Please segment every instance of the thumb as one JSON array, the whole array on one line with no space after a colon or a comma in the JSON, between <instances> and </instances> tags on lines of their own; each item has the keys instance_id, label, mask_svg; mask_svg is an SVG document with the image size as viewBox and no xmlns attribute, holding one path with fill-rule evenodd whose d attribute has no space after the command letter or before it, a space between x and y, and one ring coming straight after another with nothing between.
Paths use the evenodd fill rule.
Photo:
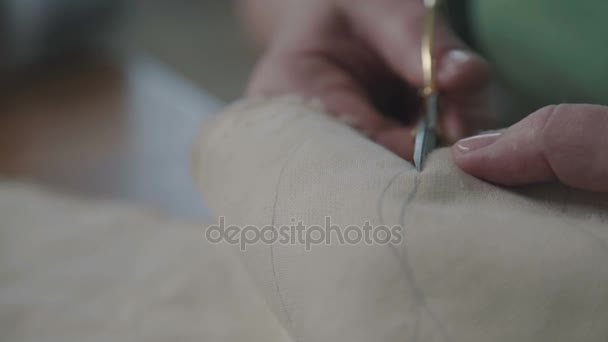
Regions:
<instances>
[{"instance_id":1,"label":"thumb","mask_svg":"<svg viewBox=\"0 0 608 342\"><path fill-rule=\"evenodd\" d=\"M532 114L520 122L503 132L490 133L462 140L453 146L453 153L456 164L466 172L474 176L496 183L506 185L520 185L558 180L567 185L581 189L602 192L608 192L608 149L608 135L604 132L608 124L608 107L589 105L558 105L544 108Z\"/></svg>"},{"instance_id":2,"label":"thumb","mask_svg":"<svg viewBox=\"0 0 608 342\"><path fill-rule=\"evenodd\" d=\"M338 2L357 31L368 43L373 49L377 51L393 70L415 87L423 87L423 76L421 56L421 48L424 22L426 9L422 0L340 0ZM470 51L465 45L439 17L436 29L434 56L437 64L437 84L441 91L448 91L468 89L479 89L486 85L489 75L489 68L486 62L476 54Z\"/></svg>"}]
</instances>

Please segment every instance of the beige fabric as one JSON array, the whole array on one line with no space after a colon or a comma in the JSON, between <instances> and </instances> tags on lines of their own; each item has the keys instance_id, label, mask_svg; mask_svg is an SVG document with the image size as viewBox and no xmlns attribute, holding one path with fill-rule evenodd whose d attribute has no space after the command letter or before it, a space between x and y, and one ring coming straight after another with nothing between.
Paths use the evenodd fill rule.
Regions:
<instances>
[{"instance_id":1,"label":"beige fabric","mask_svg":"<svg viewBox=\"0 0 608 342\"><path fill-rule=\"evenodd\" d=\"M114 203L85 202L41 191L33 187L1 181L0 187L0 335L3 342L58 341L287 341L288 337L257 292L251 285L236 256L223 247L206 243L203 226L170 221L153 212Z\"/></svg>"},{"instance_id":2,"label":"beige fabric","mask_svg":"<svg viewBox=\"0 0 608 342\"><path fill-rule=\"evenodd\" d=\"M246 266L284 326L296 341L447 341L478 342L607 341L608 335L608 196L578 192L556 185L545 185L516 190L503 189L472 178L455 169L446 150L434 152L423 174L418 175L411 165L338 123L319 113L318 109L291 96L274 100L256 99L245 101L228 108L220 119L206 127L196 154L202 189L215 214L226 216L227 224L289 225L294 217L307 225L323 224L326 215L343 227L353 224L360 225L369 220L373 224L404 225L404 243L396 247L360 244L354 246L320 245L307 252L302 245L251 245L243 256Z\"/></svg>"}]
</instances>

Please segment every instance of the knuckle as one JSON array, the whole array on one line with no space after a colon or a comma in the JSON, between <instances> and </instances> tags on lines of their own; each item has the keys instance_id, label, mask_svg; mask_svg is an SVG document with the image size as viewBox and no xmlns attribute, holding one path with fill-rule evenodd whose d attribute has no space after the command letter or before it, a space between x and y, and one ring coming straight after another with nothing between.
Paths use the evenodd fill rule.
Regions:
<instances>
[{"instance_id":1,"label":"knuckle","mask_svg":"<svg viewBox=\"0 0 608 342\"><path fill-rule=\"evenodd\" d=\"M550 143L551 138L554 127L550 123L553 116L558 112L561 105L551 105L542 108L537 111L531 115L531 126L533 129L535 134L539 135L543 143Z\"/></svg>"},{"instance_id":2,"label":"knuckle","mask_svg":"<svg viewBox=\"0 0 608 342\"><path fill-rule=\"evenodd\" d=\"M540 141L541 150L549 165L553 159L554 150L556 150L555 145L559 143L555 136L556 127L552 122L556 114L562 111L562 105L551 105L542 108L533 114L532 120L533 124L532 125L534 133L539 137Z\"/></svg>"},{"instance_id":3,"label":"knuckle","mask_svg":"<svg viewBox=\"0 0 608 342\"><path fill-rule=\"evenodd\" d=\"M538 112L539 122L542 123L541 136L542 149L544 157L559 179L565 182L577 182L577 175L587 170L592 170L598 159L597 152L604 149L600 146L604 128L608 122L608 113L604 107L589 105L575 105L563 104L544 108Z\"/></svg>"}]
</instances>

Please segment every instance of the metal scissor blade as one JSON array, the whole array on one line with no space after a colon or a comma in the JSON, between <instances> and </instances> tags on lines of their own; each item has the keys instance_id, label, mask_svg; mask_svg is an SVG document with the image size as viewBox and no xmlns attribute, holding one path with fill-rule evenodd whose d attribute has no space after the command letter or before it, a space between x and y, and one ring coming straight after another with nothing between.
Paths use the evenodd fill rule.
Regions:
<instances>
[{"instance_id":1,"label":"metal scissor blade","mask_svg":"<svg viewBox=\"0 0 608 342\"><path fill-rule=\"evenodd\" d=\"M439 100L437 95L431 95L425 99L425 104L426 110L425 114L421 119L416 129L416 133L414 155L414 164L419 172L421 172L423 168L428 155L432 151L436 148L437 144L436 127L437 129L438 112Z\"/></svg>"},{"instance_id":2,"label":"metal scissor blade","mask_svg":"<svg viewBox=\"0 0 608 342\"><path fill-rule=\"evenodd\" d=\"M436 144L436 138L434 130L429 129L428 123L426 119L423 119L418 125L416 132L415 148L414 155L414 164L418 172L421 172L423 168L428 155L435 148Z\"/></svg>"}]
</instances>

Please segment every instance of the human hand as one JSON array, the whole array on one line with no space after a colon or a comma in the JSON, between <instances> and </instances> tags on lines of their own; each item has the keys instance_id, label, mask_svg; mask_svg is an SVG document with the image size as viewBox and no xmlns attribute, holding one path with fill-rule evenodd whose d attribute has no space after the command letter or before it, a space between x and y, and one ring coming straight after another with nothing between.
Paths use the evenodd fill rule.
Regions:
<instances>
[{"instance_id":1,"label":"human hand","mask_svg":"<svg viewBox=\"0 0 608 342\"><path fill-rule=\"evenodd\" d=\"M282 16L268 49L255 70L247 91L249 95L276 95L293 93L321 100L327 111L402 157L411 160L414 142L410 137L413 126L420 112L418 90L424 86L420 50L425 8L422 0L294 0L283 6ZM486 62L468 49L443 22L439 22L436 32L437 85L443 96L442 119L443 134L449 143L491 125L492 120L484 109L484 94L489 78L489 69Z\"/></svg>"},{"instance_id":2,"label":"human hand","mask_svg":"<svg viewBox=\"0 0 608 342\"><path fill-rule=\"evenodd\" d=\"M560 105L543 108L503 132L489 133L462 140L453 146L453 154L456 164L466 172L472 175L497 184L513 186L533 183L558 181L575 188L599 192L608 192L608 135L605 131L608 127L608 107L589 105Z\"/></svg>"}]
</instances>

